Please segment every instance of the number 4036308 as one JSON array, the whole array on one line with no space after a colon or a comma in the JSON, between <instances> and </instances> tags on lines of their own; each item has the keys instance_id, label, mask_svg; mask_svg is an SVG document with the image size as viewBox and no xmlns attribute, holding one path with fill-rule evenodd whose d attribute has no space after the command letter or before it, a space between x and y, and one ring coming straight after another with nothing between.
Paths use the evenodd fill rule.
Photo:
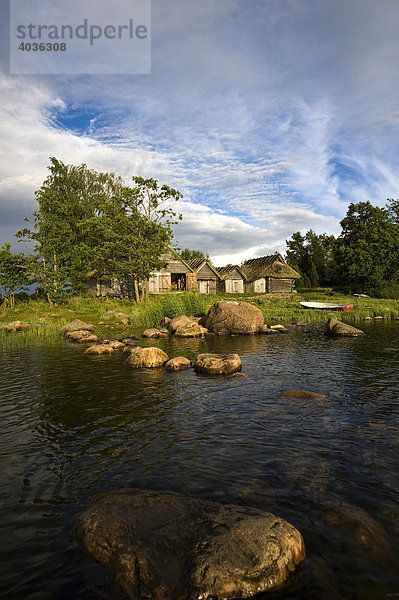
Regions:
<instances>
[{"instance_id":1,"label":"number 4036308","mask_svg":"<svg viewBox=\"0 0 399 600\"><path fill-rule=\"evenodd\" d=\"M23 42L18 46L20 51L46 52L51 51L66 51L67 47L66 43L35 43Z\"/></svg>"}]
</instances>

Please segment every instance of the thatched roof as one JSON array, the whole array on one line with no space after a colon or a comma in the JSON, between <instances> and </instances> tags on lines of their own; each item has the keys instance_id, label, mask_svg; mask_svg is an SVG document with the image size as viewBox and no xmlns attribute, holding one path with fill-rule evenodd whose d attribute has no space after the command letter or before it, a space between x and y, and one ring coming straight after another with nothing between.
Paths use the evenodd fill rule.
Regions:
<instances>
[{"instance_id":1,"label":"thatched roof","mask_svg":"<svg viewBox=\"0 0 399 600\"><path fill-rule=\"evenodd\" d=\"M242 270L246 276L248 281L252 282L261 278L270 277L282 279L297 279L301 277L297 272L286 264L281 254L277 253L276 254L248 260L242 265Z\"/></svg>"},{"instance_id":2,"label":"thatched roof","mask_svg":"<svg viewBox=\"0 0 399 600\"><path fill-rule=\"evenodd\" d=\"M230 264L223 267L221 267L217 269L220 275L221 280L223 281L228 278L229 275L235 270L236 270L241 274L245 281L246 277L244 273L241 268L237 265L234 265Z\"/></svg>"}]
</instances>

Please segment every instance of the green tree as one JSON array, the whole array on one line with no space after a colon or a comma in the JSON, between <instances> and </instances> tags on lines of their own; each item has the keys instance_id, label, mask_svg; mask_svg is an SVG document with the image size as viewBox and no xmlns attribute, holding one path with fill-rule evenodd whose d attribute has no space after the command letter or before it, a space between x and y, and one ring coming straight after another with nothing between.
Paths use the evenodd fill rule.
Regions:
<instances>
[{"instance_id":1,"label":"green tree","mask_svg":"<svg viewBox=\"0 0 399 600\"><path fill-rule=\"evenodd\" d=\"M336 266L335 261L334 248L336 241L335 237L324 233L319 235L310 229L304 236L299 232L294 233L291 239L286 241L288 250L286 254L287 263L301 273L302 277L306 277L310 280L312 287L320 285L330 285L334 282L336 274Z\"/></svg>"},{"instance_id":2,"label":"green tree","mask_svg":"<svg viewBox=\"0 0 399 600\"><path fill-rule=\"evenodd\" d=\"M399 226L389 207L381 208L374 206L368 201L349 205L346 217L341 222L342 231L337 241L336 252L340 281L349 284L353 289L365 291L373 291L385 283L398 279L399 251Z\"/></svg>"},{"instance_id":3,"label":"green tree","mask_svg":"<svg viewBox=\"0 0 399 600\"><path fill-rule=\"evenodd\" d=\"M10 303L12 309L15 302L14 296L16 291L26 291L28 286L34 281L31 268L32 262L32 257L23 253L15 253L11 251L11 244L7 242L0 249L0 288L3 289L5 301Z\"/></svg>"},{"instance_id":4,"label":"green tree","mask_svg":"<svg viewBox=\"0 0 399 600\"><path fill-rule=\"evenodd\" d=\"M182 259L186 262L190 262L191 260L202 259L208 259L209 261L209 256L208 254L204 254L202 251L198 250L191 250L187 248L183 249L185 250L180 251L180 255Z\"/></svg>"}]
</instances>

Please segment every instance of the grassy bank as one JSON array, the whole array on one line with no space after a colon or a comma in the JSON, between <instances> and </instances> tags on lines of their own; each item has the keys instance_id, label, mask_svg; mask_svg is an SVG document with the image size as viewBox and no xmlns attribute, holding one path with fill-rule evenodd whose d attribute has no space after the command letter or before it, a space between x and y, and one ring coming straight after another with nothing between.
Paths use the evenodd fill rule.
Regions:
<instances>
[{"instance_id":1,"label":"grassy bank","mask_svg":"<svg viewBox=\"0 0 399 600\"><path fill-rule=\"evenodd\" d=\"M153 295L147 303L137 305L134 301L108 298L101 299L76 297L70 299L67 304L51 307L44 301L33 300L17 303L14 309L0 306L0 325L19 320L32 326L15 334L0 329L0 344L43 344L60 340L58 331L61 326L73 319L78 318L93 324L100 335L104 336L115 330L136 331L159 325L164 316L173 317L183 314L200 316L206 314L212 304L221 299L249 301L259 308L264 315L266 324L281 323L299 320L309 323L326 321L330 315L347 322L360 324L367 317L381 316L386 320L393 320L399 318L399 300L394 300L371 298L360 298L334 293L330 290L304 291L289 297L280 296L250 295L201 295L192 293ZM354 310L343 313L301 309L300 300L345 303L354 303ZM122 325L118 316L110 310L126 313L130 318L130 325Z\"/></svg>"}]
</instances>

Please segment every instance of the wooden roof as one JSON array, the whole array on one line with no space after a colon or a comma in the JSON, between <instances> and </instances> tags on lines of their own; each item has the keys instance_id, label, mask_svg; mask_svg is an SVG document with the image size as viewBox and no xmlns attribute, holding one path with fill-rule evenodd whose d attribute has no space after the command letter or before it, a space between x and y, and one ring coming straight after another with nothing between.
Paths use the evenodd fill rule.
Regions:
<instances>
[{"instance_id":1,"label":"wooden roof","mask_svg":"<svg viewBox=\"0 0 399 600\"><path fill-rule=\"evenodd\" d=\"M284 279L297 279L301 277L296 271L287 265L283 257L280 253L275 253L275 254L248 260L243 263L242 270L246 276L248 281L251 282L262 278L269 277Z\"/></svg>"},{"instance_id":2,"label":"wooden roof","mask_svg":"<svg viewBox=\"0 0 399 600\"><path fill-rule=\"evenodd\" d=\"M200 258L199 259L195 259L191 260L188 264L192 271L198 274L199 270L200 271L206 264L210 270L211 269L218 279L220 279L220 275L218 271L212 265L208 259Z\"/></svg>"},{"instance_id":3,"label":"wooden roof","mask_svg":"<svg viewBox=\"0 0 399 600\"><path fill-rule=\"evenodd\" d=\"M246 280L246 277L244 273L241 268L237 265L234 265L230 264L223 267L221 267L217 269L220 275L220 277L222 281L228 278L229 275L235 270L237 270L240 275L242 275L243 279Z\"/></svg>"}]
</instances>

